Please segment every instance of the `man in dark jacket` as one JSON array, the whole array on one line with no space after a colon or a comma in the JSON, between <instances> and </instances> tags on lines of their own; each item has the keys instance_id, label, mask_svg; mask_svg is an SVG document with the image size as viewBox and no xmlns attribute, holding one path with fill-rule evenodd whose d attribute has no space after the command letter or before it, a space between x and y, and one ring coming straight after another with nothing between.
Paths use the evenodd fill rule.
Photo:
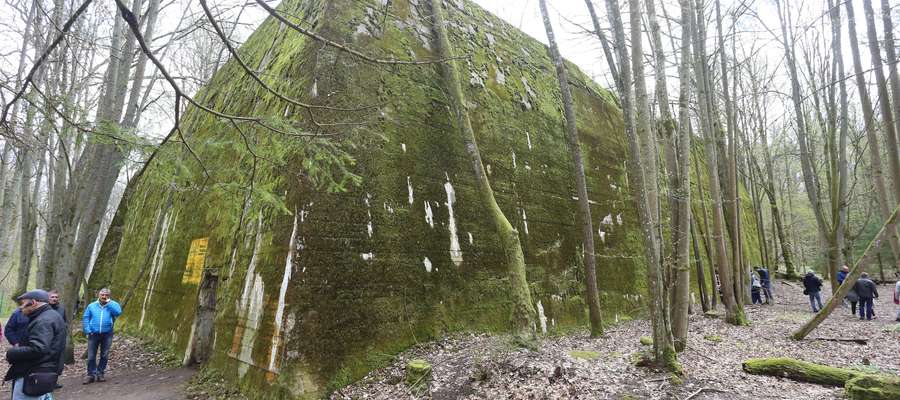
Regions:
<instances>
[{"instance_id":1,"label":"man in dark jacket","mask_svg":"<svg viewBox=\"0 0 900 400\"><path fill-rule=\"evenodd\" d=\"M765 267L760 266L755 269L759 275L762 293L765 297L765 304L771 303L769 301L774 299L772 297L771 286L771 282L769 272Z\"/></svg>"},{"instance_id":2,"label":"man in dark jacket","mask_svg":"<svg viewBox=\"0 0 900 400\"><path fill-rule=\"evenodd\" d=\"M855 283L853 289L859 297L859 314L861 319L871 320L874 315L873 305L874 307L874 298L878 298L877 286L873 281L868 278L869 276L867 273L863 272Z\"/></svg>"},{"instance_id":3,"label":"man in dark jacket","mask_svg":"<svg viewBox=\"0 0 900 400\"><path fill-rule=\"evenodd\" d=\"M49 304L51 308L60 314L66 324L68 324L68 320L66 315L65 308L59 301L60 297L58 291L54 289L48 292L49 300Z\"/></svg>"},{"instance_id":4,"label":"man in dark jacket","mask_svg":"<svg viewBox=\"0 0 900 400\"><path fill-rule=\"evenodd\" d=\"M27 316L23 314L21 308L16 308L8 320L7 324L4 328L4 334L9 343L13 346L17 346L26 339L29 320Z\"/></svg>"},{"instance_id":5,"label":"man in dark jacket","mask_svg":"<svg viewBox=\"0 0 900 400\"><path fill-rule=\"evenodd\" d=\"M17 298L22 311L29 319L26 340L7 350L6 359L11 365L5 376L4 381L13 381L12 392L12 400L41 400L52 397L48 395L28 396L23 393L24 378L30 374L39 372L56 373L65 345L65 334L66 326L60 315L49 306L49 297L46 291L40 290L35 290L26 293Z\"/></svg>"},{"instance_id":6,"label":"man in dark jacket","mask_svg":"<svg viewBox=\"0 0 900 400\"><path fill-rule=\"evenodd\" d=\"M815 276L814 272L810 271L804 276L803 280L804 288L804 294L808 294L811 307L814 313L819 311L823 307L820 293L822 285L822 280Z\"/></svg>"}]
</instances>

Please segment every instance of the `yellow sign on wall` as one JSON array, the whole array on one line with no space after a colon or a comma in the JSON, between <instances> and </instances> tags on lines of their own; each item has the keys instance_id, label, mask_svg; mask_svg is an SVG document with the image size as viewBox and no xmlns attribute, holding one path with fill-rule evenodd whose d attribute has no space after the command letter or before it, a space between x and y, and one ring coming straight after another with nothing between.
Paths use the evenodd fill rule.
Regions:
<instances>
[{"instance_id":1,"label":"yellow sign on wall","mask_svg":"<svg viewBox=\"0 0 900 400\"><path fill-rule=\"evenodd\" d=\"M207 253L208 237L192 240L183 276L182 283L185 284L198 284L200 283L205 262L205 258Z\"/></svg>"}]
</instances>

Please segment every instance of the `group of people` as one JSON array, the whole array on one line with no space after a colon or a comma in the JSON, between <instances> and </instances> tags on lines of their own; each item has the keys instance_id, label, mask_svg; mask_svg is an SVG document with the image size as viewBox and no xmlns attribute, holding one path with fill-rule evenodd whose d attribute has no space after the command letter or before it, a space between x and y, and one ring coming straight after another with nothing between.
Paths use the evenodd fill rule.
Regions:
<instances>
[{"instance_id":1,"label":"group of people","mask_svg":"<svg viewBox=\"0 0 900 400\"><path fill-rule=\"evenodd\" d=\"M59 293L54 290L48 291L38 289L27 292L16 298L18 306L8 320L3 332L11 346L5 354L10 366L3 380L12 382L12 400L52 400L52 392L62 387L57 381L63 370L63 359L69 331L65 308L59 302ZM110 297L110 291L105 288L99 291L97 300L89 304L85 309L82 320L82 330L88 341L87 375L82 383L104 382L109 350L112 342L115 319L122 313L121 306Z\"/></svg>"},{"instance_id":2,"label":"group of people","mask_svg":"<svg viewBox=\"0 0 900 400\"><path fill-rule=\"evenodd\" d=\"M863 271L843 300L844 305L849 304L852 315L856 315L858 310L860 320L871 320L875 318L874 303L874 299L878 298L877 284L869 278L869 274ZM804 294L808 295L811 307L813 312L817 312L823 308L820 291L823 285L822 280L816 276L814 272L810 271L803 278ZM837 274L836 278L839 285L842 284L849 274L849 269L845 264ZM900 280L896 284L894 292L894 300L895 304L900 304ZM898 310L897 321L900 322L900 310Z\"/></svg>"}]
</instances>

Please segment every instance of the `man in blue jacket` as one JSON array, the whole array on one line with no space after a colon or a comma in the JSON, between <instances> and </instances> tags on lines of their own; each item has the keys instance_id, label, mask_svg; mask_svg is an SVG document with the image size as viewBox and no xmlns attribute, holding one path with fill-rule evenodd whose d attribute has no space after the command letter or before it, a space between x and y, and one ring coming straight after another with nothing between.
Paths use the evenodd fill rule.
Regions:
<instances>
[{"instance_id":1,"label":"man in blue jacket","mask_svg":"<svg viewBox=\"0 0 900 400\"><path fill-rule=\"evenodd\" d=\"M19 345L27 339L27 330L30 319L24 314L20 308L16 308L9 318L5 327L4 328L4 334L10 344L14 347Z\"/></svg>"},{"instance_id":2,"label":"man in blue jacket","mask_svg":"<svg viewBox=\"0 0 900 400\"><path fill-rule=\"evenodd\" d=\"M108 356L113 337L114 325L115 320L122 312L121 306L115 301L110 299L110 290L104 287L98 293L98 300L88 305L85 310L83 318L83 331L88 339L87 375L82 383L86 384L105 381L104 375L108 360ZM98 347L100 354L99 365L97 361Z\"/></svg>"}]
</instances>

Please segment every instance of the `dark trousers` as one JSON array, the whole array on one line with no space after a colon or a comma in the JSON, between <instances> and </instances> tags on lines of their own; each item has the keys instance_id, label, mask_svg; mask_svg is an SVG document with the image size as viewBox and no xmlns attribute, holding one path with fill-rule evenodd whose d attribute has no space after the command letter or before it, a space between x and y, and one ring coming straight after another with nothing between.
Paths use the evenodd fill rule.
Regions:
<instances>
[{"instance_id":1,"label":"dark trousers","mask_svg":"<svg viewBox=\"0 0 900 400\"><path fill-rule=\"evenodd\" d=\"M851 314L854 315L856 314L857 304L859 302L855 301L850 301L851 307Z\"/></svg>"},{"instance_id":2,"label":"dark trousers","mask_svg":"<svg viewBox=\"0 0 900 400\"><path fill-rule=\"evenodd\" d=\"M751 289L751 295L752 303L755 304L762 304L761 293L759 292L761 292L760 288L756 287L755 287Z\"/></svg>"},{"instance_id":3,"label":"dark trousers","mask_svg":"<svg viewBox=\"0 0 900 400\"><path fill-rule=\"evenodd\" d=\"M88 375L93 376L104 374L108 361L108 354L112 342L113 336L112 332L100 333L91 334L88 339L88 349L87 372ZM98 365L97 358L98 348L100 354Z\"/></svg>"},{"instance_id":4,"label":"dark trousers","mask_svg":"<svg viewBox=\"0 0 900 400\"><path fill-rule=\"evenodd\" d=\"M871 320L874 314L873 306L874 306L873 298L868 298L860 297L859 302L860 302L859 307L859 314L861 319L864 318L868 320Z\"/></svg>"}]
</instances>

